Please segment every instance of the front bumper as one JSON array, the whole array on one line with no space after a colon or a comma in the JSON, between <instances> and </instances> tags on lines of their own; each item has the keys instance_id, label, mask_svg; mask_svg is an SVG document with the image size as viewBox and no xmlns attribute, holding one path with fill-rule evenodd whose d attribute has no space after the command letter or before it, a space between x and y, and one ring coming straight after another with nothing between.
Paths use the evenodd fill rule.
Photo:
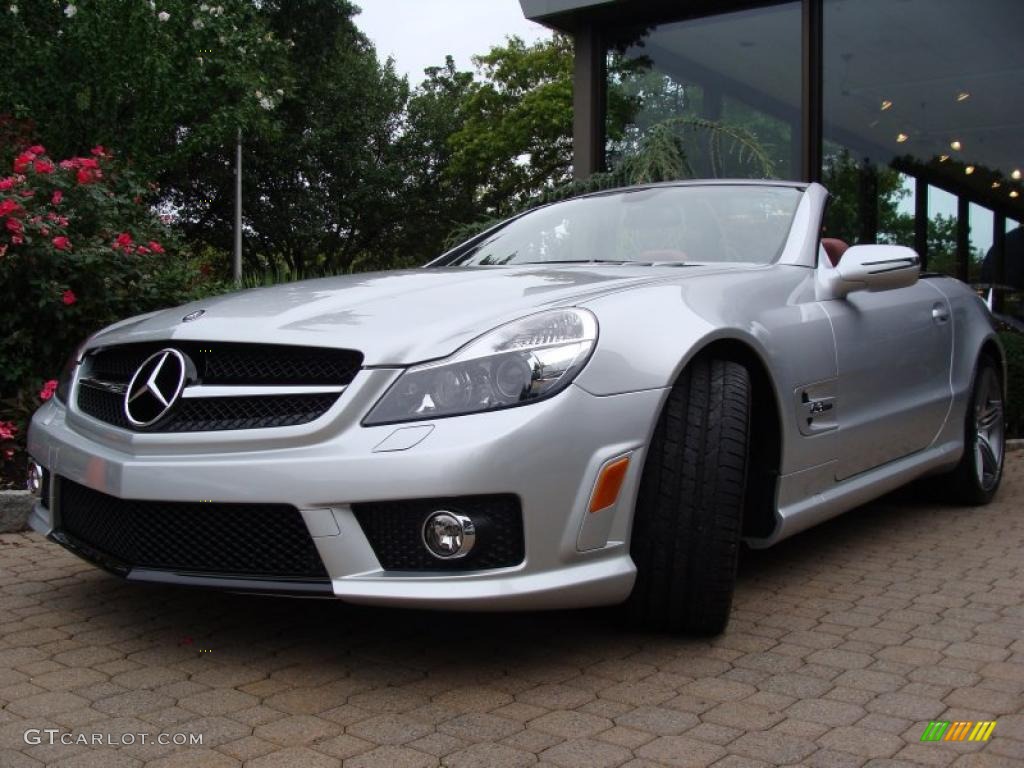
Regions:
<instances>
[{"instance_id":1,"label":"front bumper","mask_svg":"<svg viewBox=\"0 0 1024 768\"><path fill-rule=\"evenodd\" d=\"M303 592L332 595L350 602L453 609L547 609L612 604L627 598L636 573L628 552L628 533L646 445L665 391L649 390L599 398L574 385L550 400L502 411L396 426L362 427L359 420L399 373L394 370L363 370L334 407L317 421L297 427L198 434L141 434L118 429L51 401L36 412L29 434L29 453L53 475L121 499L230 503L289 504L298 508L326 569L330 582L309 588L256 578L227 578L137 567L121 570L129 580L220 587L233 590ZM476 571L415 573L384 570L351 510L356 503L513 493L520 500L526 559L515 567ZM586 511L601 466L624 455L632 458L617 504L595 513ZM29 521L35 531L61 539L59 494L49 509L37 504ZM97 554L77 547L80 554L96 562ZM65 536L61 543L72 548L77 544Z\"/></svg>"}]
</instances>

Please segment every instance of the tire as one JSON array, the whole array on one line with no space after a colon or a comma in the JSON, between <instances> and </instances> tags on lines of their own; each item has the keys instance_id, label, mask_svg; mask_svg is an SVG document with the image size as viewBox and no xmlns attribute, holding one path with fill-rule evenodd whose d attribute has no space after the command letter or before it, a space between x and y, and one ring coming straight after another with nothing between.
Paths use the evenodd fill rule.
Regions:
<instances>
[{"instance_id":1,"label":"tire","mask_svg":"<svg viewBox=\"0 0 1024 768\"><path fill-rule=\"evenodd\" d=\"M625 607L631 620L653 629L708 635L721 633L728 622L734 588L741 537L749 449L750 379L747 370L737 363L715 359L699 359L689 365L671 391L657 425L644 466L634 518L630 552L637 569L637 580Z\"/></svg>"},{"instance_id":2,"label":"tire","mask_svg":"<svg viewBox=\"0 0 1024 768\"><path fill-rule=\"evenodd\" d=\"M988 504L993 498L1001 482L1005 452L1005 429L1001 367L989 357L982 357L975 372L971 396L965 417L964 434L964 453L958 465L946 477L948 490L957 502L967 505L976 506Z\"/></svg>"}]
</instances>

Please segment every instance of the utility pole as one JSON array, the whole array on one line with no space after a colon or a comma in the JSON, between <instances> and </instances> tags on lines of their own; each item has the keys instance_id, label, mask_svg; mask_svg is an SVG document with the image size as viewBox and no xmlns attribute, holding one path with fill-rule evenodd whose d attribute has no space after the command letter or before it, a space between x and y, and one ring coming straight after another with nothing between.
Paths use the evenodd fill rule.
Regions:
<instances>
[{"instance_id":1,"label":"utility pole","mask_svg":"<svg viewBox=\"0 0 1024 768\"><path fill-rule=\"evenodd\" d=\"M235 204L234 241L233 266L233 278L236 284L242 281L242 132L240 127L237 134L236 155Z\"/></svg>"}]
</instances>

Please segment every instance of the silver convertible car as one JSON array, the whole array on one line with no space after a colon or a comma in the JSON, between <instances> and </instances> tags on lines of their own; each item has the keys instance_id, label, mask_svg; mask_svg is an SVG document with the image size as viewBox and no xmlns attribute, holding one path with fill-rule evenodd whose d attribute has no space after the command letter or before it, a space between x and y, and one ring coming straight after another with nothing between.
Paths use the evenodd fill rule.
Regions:
<instances>
[{"instance_id":1,"label":"silver convertible car","mask_svg":"<svg viewBox=\"0 0 1024 768\"><path fill-rule=\"evenodd\" d=\"M34 415L29 436L34 530L130 581L334 597L349 602L453 609L540 609L619 604L640 624L668 630L715 634L727 624L741 542L763 548L925 475L937 475L964 504L986 504L999 486L1003 463L1004 356L985 303L954 278L921 274L917 253L899 245L848 245L820 237L828 193L818 184L718 181L643 186L590 195L542 207L501 223L418 269L336 277L246 291L126 320L93 335L69 359L57 396Z\"/></svg>"}]
</instances>

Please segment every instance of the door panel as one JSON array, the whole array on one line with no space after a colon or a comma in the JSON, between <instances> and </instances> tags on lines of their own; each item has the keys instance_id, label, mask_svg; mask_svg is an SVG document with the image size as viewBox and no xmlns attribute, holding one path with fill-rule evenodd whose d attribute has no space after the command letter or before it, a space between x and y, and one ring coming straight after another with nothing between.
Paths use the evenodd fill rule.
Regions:
<instances>
[{"instance_id":1,"label":"door panel","mask_svg":"<svg viewBox=\"0 0 1024 768\"><path fill-rule=\"evenodd\" d=\"M822 302L833 323L836 342L838 373L837 417L839 424L840 459L836 477L840 480L926 448L932 443L945 419L951 399L949 369L952 350L952 323L947 299L924 279L911 287L879 292L857 291L844 298Z\"/></svg>"}]
</instances>

